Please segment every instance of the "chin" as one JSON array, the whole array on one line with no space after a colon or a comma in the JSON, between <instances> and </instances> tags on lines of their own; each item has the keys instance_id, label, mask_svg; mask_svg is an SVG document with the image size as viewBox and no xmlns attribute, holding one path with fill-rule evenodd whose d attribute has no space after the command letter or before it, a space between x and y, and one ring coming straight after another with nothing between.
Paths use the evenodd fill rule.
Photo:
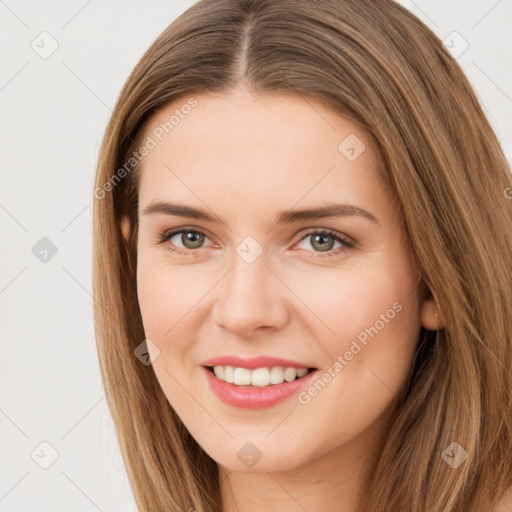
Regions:
<instances>
[{"instance_id":1,"label":"chin","mask_svg":"<svg viewBox=\"0 0 512 512\"><path fill-rule=\"evenodd\" d=\"M232 453L225 450L219 452L215 450L207 452L218 464L231 472L253 473L280 472L292 470L305 462L298 459L296 453L281 452L277 447L270 446L260 449L254 444L250 442L246 442L239 448L237 447Z\"/></svg>"}]
</instances>

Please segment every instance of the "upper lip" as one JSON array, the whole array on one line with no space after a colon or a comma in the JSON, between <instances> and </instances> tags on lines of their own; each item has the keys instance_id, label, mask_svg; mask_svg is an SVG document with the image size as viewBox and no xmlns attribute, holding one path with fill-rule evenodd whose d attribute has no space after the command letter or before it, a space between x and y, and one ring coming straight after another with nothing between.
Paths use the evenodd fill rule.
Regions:
<instances>
[{"instance_id":1,"label":"upper lip","mask_svg":"<svg viewBox=\"0 0 512 512\"><path fill-rule=\"evenodd\" d=\"M275 367L279 366L283 367L304 368L308 369L314 367L311 365L305 364L291 360L268 356L261 356L250 358L244 358L234 355L227 355L213 358L203 361L202 366L230 366L251 369L266 367Z\"/></svg>"}]
</instances>

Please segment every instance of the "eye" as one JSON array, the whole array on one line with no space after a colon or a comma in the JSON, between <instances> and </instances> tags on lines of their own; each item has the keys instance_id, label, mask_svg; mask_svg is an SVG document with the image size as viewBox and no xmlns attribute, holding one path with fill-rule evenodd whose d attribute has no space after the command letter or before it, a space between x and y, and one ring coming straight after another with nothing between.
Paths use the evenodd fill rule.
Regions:
<instances>
[{"instance_id":1,"label":"eye","mask_svg":"<svg viewBox=\"0 0 512 512\"><path fill-rule=\"evenodd\" d=\"M158 245L163 244L170 240L172 245L167 249L171 252L176 251L181 254L195 254L195 250L200 248L204 242L204 240L208 238L206 234L200 230L181 228L176 230L163 232L159 237ZM184 246L181 247L176 245L178 241ZM178 237L176 242L171 241L174 237ZM181 237L177 236L181 234Z\"/></svg>"},{"instance_id":2,"label":"eye","mask_svg":"<svg viewBox=\"0 0 512 512\"><path fill-rule=\"evenodd\" d=\"M318 257L333 256L352 248L356 245L356 242L346 236L334 231L325 229L319 230L311 230L299 240L299 244L310 238L309 246L314 249L312 257ZM203 231L189 228L181 228L164 232L159 235L157 245L162 245L169 241L172 244L167 248L171 252L176 252L186 255L194 255L198 249L202 248L205 240L210 238ZM337 249L332 249L336 242L340 244ZM173 241L171 240L177 236L177 240ZM310 250L304 247L301 249ZM177 245L180 242L182 246Z\"/></svg>"},{"instance_id":3,"label":"eye","mask_svg":"<svg viewBox=\"0 0 512 512\"><path fill-rule=\"evenodd\" d=\"M334 231L328 230L311 230L306 235L301 238L300 243L310 239L309 245L315 249L314 253L317 253L311 257L318 257L333 256L345 251L348 249L353 248L356 244L352 239ZM337 242L341 245L335 250L333 250L333 246Z\"/></svg>"}]
</instances>

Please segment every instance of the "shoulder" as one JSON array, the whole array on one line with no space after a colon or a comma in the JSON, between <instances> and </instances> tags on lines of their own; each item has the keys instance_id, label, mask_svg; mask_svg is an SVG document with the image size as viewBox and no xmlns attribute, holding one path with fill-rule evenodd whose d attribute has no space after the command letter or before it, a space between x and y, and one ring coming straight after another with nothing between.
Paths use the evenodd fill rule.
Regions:
<instances>
[{"instance_id":1,"label":"shoulder","mask_svg":"<svg viewBox=\"0 0 512 512\"><path fill-rule=\"evenodd\" d=\"M510 487L502 496L497 506L493 511L494 512L512 512L512 487Z\"/></svg>"}]
</instances>

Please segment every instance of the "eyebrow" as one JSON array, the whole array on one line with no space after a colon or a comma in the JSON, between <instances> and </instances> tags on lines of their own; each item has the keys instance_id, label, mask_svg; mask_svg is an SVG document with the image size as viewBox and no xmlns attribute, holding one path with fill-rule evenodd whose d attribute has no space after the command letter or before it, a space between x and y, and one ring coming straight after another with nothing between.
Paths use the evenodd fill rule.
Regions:
<instances>
[{"instance_id":1,"label":"eyebrow","mask_svg":"<svg viewBox=\"0 0 512 512\"><path fill-rule=\"evenodd\" d=\"M286 210L278 213L276 223L278 225L296 223L306 220L312 220L333 217L339 217L358 216L379 224L375 216L369 212L357 206L348 204L330 204L323 207L298 210ZM216 218L203 210L185 205L175 203L160 201L153 201L142 211L142 215L148 215L156 213L196 219L199 220L212 223L217 222Z\"/></svg>"}]
</instances>

